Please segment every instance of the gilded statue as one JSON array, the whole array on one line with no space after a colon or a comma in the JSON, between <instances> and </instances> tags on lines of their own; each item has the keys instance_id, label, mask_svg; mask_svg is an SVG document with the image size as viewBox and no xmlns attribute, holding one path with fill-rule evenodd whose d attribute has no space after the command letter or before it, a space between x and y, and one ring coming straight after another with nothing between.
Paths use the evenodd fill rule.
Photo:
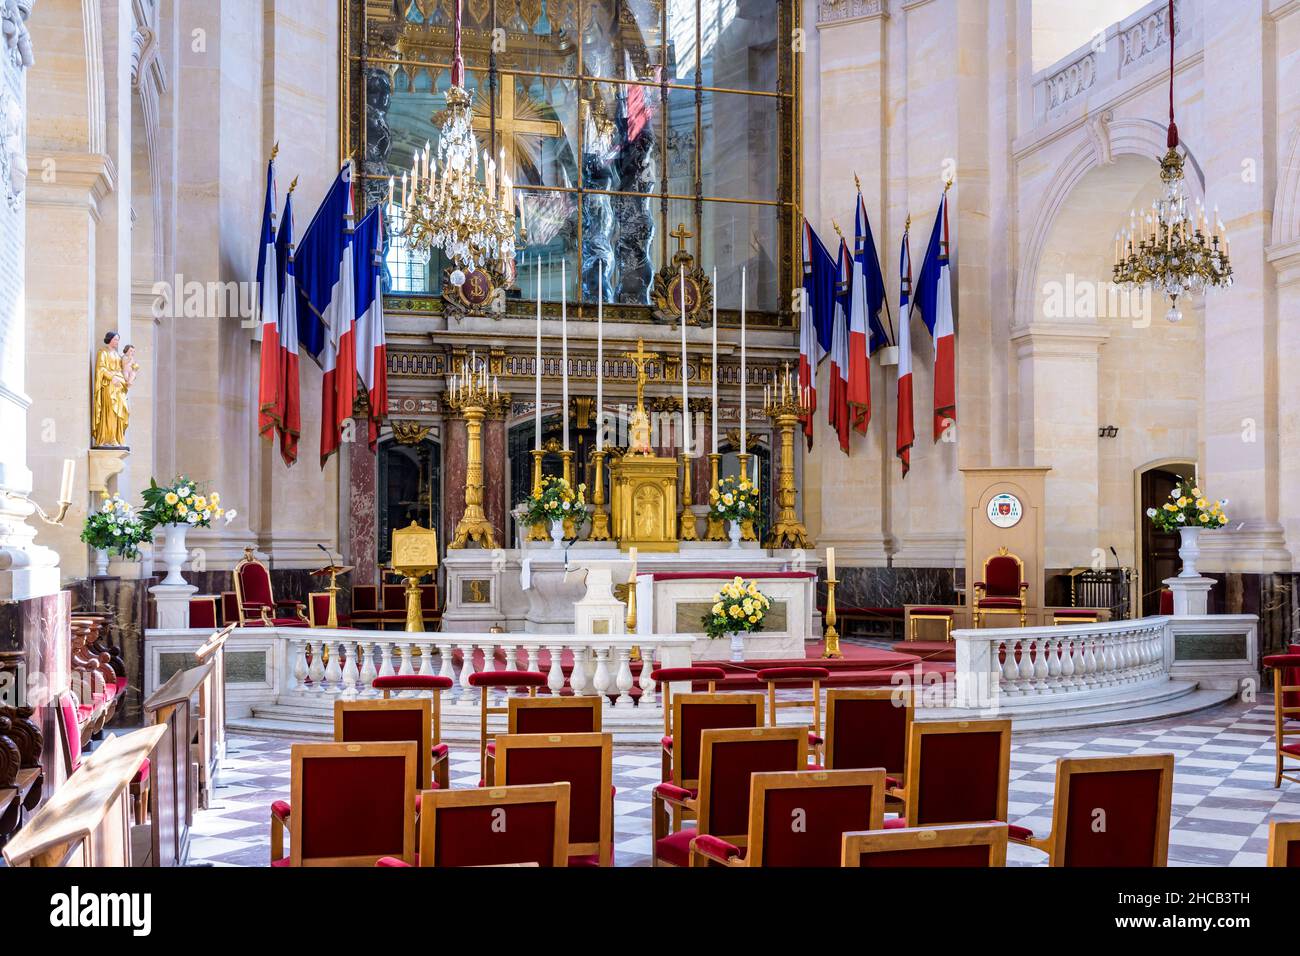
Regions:
<instances>
[{"instance_id":1,"label":"gilded statue","mask_svg":"<svg viewBox=\"0 0 1300 956\"><path fill-rule=\"evenodd\" d=\"M129 418L127 394L139 370L139 365L133 361L135 347L128 345L124 353L118 352L120 338L117 332L111 331L104 336L104 347L99 350L96 360L93 396L92 443L93 447L124 447Z\"/></svg>"}]
</instances>

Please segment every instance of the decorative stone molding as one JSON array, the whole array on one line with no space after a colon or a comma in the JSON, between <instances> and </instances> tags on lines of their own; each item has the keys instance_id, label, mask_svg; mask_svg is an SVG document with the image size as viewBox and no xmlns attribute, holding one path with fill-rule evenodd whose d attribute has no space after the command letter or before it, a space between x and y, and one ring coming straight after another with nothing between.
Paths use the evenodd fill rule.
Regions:
<instances>
[{"instance_id":1,"label":"decorative stone molding","mask_svg":"<svg viewBox=\"0 0 1300 956\"><path fill-rule=\"evenodd\" d=\"M21 208L23 195L25 191L28 170L25 146L25 125L22 107L17 98L6 88L0 88L0 186L3 190L7 206L15 212Z\"/></svg>"},{"instance_id":2,"label":"decorative stone molding","mask_svg":"<svg viewBox=\"0 0 1300 956\"><path fill-rule=\"evenodd\" d=\"M1122 31L1120 36L1122 49L1120 67L1122 71L1169 42L1168 13L1164 3L1159 3L1158 8L1135 24ZM1174 11L1174 30L1175 36L1181 33L1183 28L1182 2L1175 2Z\"/></svg>"},{"instance_id":3,"label":"decorative stone molding","mask_svg":"<svg viewBox=\"0 0 1300 956\"><path fill-rule=\"evenodd\" d=\"M1110 126L1114 114L1108 110L1089 118L1086 129L1095 153L1095 160L1097 165L1110 165L1114 163L1114 159L1110 134Z\"/></svg>"},{"instance_id":4,"label":"decorative stone molding","mask_svg":"<svg viewBox=\"0 0 1300 956\"><path fill-rule=\"evenodd\" d=\"M1047 79L1048 110L1056 110L1092 87L1097 77L1097 58L1095 53L1090 51L1054 73Z\"/></svg>"},{"instance_id":5,"label":"decorative stone molding","mask_svg":"<svg viewBox=\"0 0 1300 956\"><path fill-rule=\"evenodd\" d=\"M818 27L835 26L857 21L886 15L885 0L819 0L817 23Z\"/></svg>"},{"instance_id":6,"label":"decorative stone molding","mask_svg":"<svg viewBox=\"0 0 1300 956\"><path fill-rule=\"evenodd\" d=\"M30 36L25 24L35 0L0 0L0 39L3 43L4 54L12 64L20 69L24 69L33 65L34 61Z\"/></svg>"}]
</instances>

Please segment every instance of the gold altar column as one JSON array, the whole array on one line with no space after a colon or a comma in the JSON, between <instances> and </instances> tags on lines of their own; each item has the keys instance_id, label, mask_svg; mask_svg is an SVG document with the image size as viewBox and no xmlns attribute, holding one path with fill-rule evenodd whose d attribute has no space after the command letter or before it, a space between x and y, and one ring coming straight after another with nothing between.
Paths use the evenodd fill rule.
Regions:
<instances>
[{"instance_id":1,"label":"gold altar column","mask_svg":"<svg viewBox=\"0 0 1300 956\"><path fill-rule=\"evenodd\" d=\"M605 508L606 502L604 494L604 461L607 453L603 451L594 451L591 456L593 462L594 472L592 496L593 510L591 516L591 530L589 538L593 541L606 541L610 539L609 528L609 515Z\"/></svg>"},{"instance_id":2,"label":"gold altar column","mask_svg":"<svg viewBox=\"0 0 1300 956\"><path fill-rule=\"evenodd\" d=\"M465 510L448 548L465 548L472 541L478 541L482 547L489 549L497 547L493 529L483 510L484 485L482 447L482 429L487 407L492 398L485 372L480 374L471 373L463 376L455 388L449 390L448 405L464 417L467 429Z\"/></svg>"},{"instance_id":3,"label":"gold altar column","mask_svg":"<svg viewBox=\"0 0 1300 956\"><path fill-rule=\"evenodd\" d=\"M707 519L706 539L710 541L721 541L728 540L723 520L715 517L710 513ZM711 483L709 501L713 502L716 498L718 487L720 462L722 457L720 453L710 453L708 457L710 466Z\"/></svg>"},{"instance_id":4,"label":"gold altar column","mask_svg":"<svg viewBox=\"0 0 1300 956\"><path fill-rule=\"evenodd\" d=\"M778 515L767 541L768 548L807 548L812 545L804 526L798 519L794 504L797 498L794 457L795 429L810 412L797 395L797 389L788 388L783 384L778 393L769 397L764 406L765 415L776 424L780 434L780 453L777 492Z\"/></svg>"},{"instance_id":5,"label":"gold altar column","mask_svg":"<svg viewBox=\"0 0 1300 956\"><path fill-rule=\"evenodd\" d=\"M691 459L684 451L680 456L682 471L682 487L679 540L684 541L698 541L696 517L692 509L692 487L690 471L691 465Z\"/></svg>"},{"instance_id":6,"label":"gold altar column","mask_svg":"<svg viewBox=\"0 0 1300 956\"><path fill-rule=\"evenodd\" d=\"M571 449L560 452L562 460L563 478L569 485L576 492L576 483L574 479L574 464L575 452ZM563 518L563 532L566 539L577 538L578 526L574 518L571 514Z\"/></svg>"},{"instance_id":7,"label":"gold altar column","mask_svg":"<svg viewBox=\"0 0 1300 956\"><path fill-rule=\"evenodd\" d=\"M532 497L537 498L542 494L542 463L545 453L544 449L535 449L531 452L532 458ZM549 531L545 522L536 522L530 528L525 540L532 541L550 541Z\"/></svg>"},{"instance_id":8,"label":"gold altar column","mask_svg":"<svg viewBox=\"0 0 1300 956\"><path fill-rule=\"evenodd\" d=\"M750 478L750 461L753 456L743 450L737 454L739 471L739 477ZM741 540L748 541L758 541L757 535L754 529L753 519L746 518L741 521ZM756 484L756 490L760 490Z\"/></svg>"}]
</instances>

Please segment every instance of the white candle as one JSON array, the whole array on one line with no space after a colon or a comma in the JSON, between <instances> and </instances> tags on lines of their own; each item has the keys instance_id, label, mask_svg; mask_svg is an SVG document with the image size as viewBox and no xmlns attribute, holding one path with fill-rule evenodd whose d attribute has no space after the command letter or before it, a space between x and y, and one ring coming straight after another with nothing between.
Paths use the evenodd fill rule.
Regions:
<instances>
[{"instance_id":1,"label":"white candle","mask_svg":"<svg viewBox=\"0 0 1300 956\"><path fill-rule=\"evenodd\" d=\"M603 451L603 261L599 261L598 266L598 299L597 322L597 356L596 379L596 444L594 449L598 452Z\"/></svg>"},{"instance_id":2,"label":"white candle","mask_svg":"<svg viewBox=\"0 0 1300 956\"><path fill-rule=\"evenodd\" d=\"M562 360L562 425L563 451L570 451L568 424L569 384L567 342L567 260L561 259L561 287L560 292L561 302Z\"/></svg>"},{"instance_id":3,"label":"white candle","mask_svg":"<svg viewBox=\"0 0 1300 956\"><path fill-rule=\"evenodd\" d=\"M712 320L712 373L711 396L711 450L714 455L718 454L718 430L717 419L718 399L717 392L718 370L717 331L717 275L715 266L712 277L713 287Z\"/></svg>"},{"instance_id":4,"label":"white candle","mask_svg":"<svg viewBox=\"0 0 1300 956\"><path fill-rule=\"evenodd\" d=\"M632 545L629 549L629 555L631 563L631 570L629 582L634 584L636 580L637 568L637 547Z\"/></svg>"},{"instance_id":5,"label":"white candle","mask_svg":"<svg viewBox=\"0 0 1300 956\"><path fill-rule=\"evenodd\" d=\"M836 570L835 565L835 550L833 546L826 549L827 573L828 579L834 579Z\"/></svg>"},{"instance_id":6,"label":"white candle","mask_svg":"<svg viewBox=\"0 0 1300 956\"><path fill-rule=\"evenodd\" d=\"M72 503L72 499L75 471L75 459L64 459L63 466L61 488L59 498L59 503Z\"/></svg>"},{"instance_id":7,"label":"white candle","mask_svg":"<svg viewBox=\"0 0 1300 956\"><path fill-rule=\"evenodd\" d=\"M684 263L680 267L680 277L679 284L681 299L681 370L682 392L682 428L681 445L683 454L690 455L690 438L689 405L687 370L686 319L686 290L684 278Z\"/></svg>"},{"instance_id":8,"label":"white candle","mask_svg":"<svg viewBox=\"0 0 1300 956\"><path fill-rule=\"evenodd\" d=\"M535 400L535 450L541 450L542 441L542 318L541 259L539 254L536 259L536 282L537 286L536 321Z\"/></svg>"},{"instance_id":9,"label":"white candle","mask_svg":"<svg viewBox=\"0 0 1300 956\"><path fill-rule=\"evenodd\" d=\"M740 328L740 447L738 451L742 454L747 451L747 419L746 396L747 364L746 321L746 268L742 266L742 276Z\"/></svg>"}]
</instances>

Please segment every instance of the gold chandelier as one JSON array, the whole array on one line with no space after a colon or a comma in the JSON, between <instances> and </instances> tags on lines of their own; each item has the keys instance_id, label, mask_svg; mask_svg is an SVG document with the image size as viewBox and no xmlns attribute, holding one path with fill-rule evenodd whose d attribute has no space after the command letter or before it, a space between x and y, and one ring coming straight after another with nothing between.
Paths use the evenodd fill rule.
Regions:
<instances>
[{"instance_id":1,"label":"gold chandelier","mask_svg":"<svg viewBox=\"0 0 1300 956\"><path fill-rule=\"evenodd\" d=\"M454 25L454 55L451 73L451 86L446 95L447 107L436 150L428 143L415 156L411 170L403 172L396 228L417 261L427 262L433 248L440 248L453 265L450 278L453 285L463 285L469 272L488 268L503 276L512 276L515 250L515 221L513 184L507 173L480 147L472 125L471 96L464 87L464 65L461 52L461 7L457 0ZM390 176L389 203L395 205L398 198L396 180ZM481 165L484 178L478 178ZM500 161L504 167L504 149Z\"/></svg>"},{"instance_id":2,"label":"gold chandelier","mask_svg":"<svg viewBox=\"0 0 1300 956\"><path fill-rule=\"evenodd\" d=\"M1179 295L1203 293L1207 288L1229 288L1232 282L1228 240L1216 208L1212 222L1198 198L1194 212L1189 210L1183 175L1184 156L1178 150L1179 142L1173 107L1174 47L1173 0L1169 0L1168 11L1170 55L1170 118L1166 153L1161 161L1161 177L1165 192L1140 218L1135 210L1131 212L1129 228L1115 236L1114 283L1138 289L1143 287L1168 296L1172 302L1165 318L1177 323L1183 317L1177 305Z\"/></svg>"}]
</instances>

